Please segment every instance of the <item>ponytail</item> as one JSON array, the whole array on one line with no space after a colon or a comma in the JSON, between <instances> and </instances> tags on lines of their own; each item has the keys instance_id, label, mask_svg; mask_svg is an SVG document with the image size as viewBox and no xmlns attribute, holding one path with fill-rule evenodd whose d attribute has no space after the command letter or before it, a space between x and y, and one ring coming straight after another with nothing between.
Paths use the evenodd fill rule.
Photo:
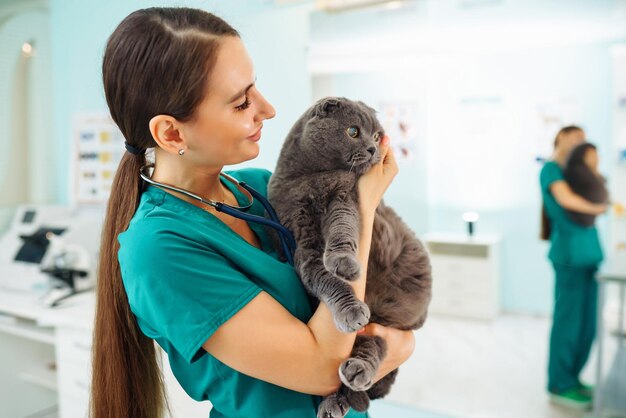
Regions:
<instances>
[{"instance_id":1,"label":"ponytail","mask_svg":"<svg viewBox=\"0 0 626 418\"><path fill-rule=\"evenodd\" d=\"M545 210L545 206L542 205L541 216L541 224L540 239L545 241L550 240L551 230L551 223L547 215Z\"/></svg>"},{"instance_id":2,"label":"ponytail","mask_svg":"<svg viewBox=\"0 0 626 418\"><path fill-rule=\"evenodd\" d=\"M93 371L91 391L91 416L97 418L161 418L167 402L160 368L157 362L154 342L142 333L130 309L122 280L117 254L119 249L118 234L126 230L141 198L142 188L139 172L141 166L146 163L145 154L134 155L126 152L121 161L114 178L102 233L98 271L97 296L93 350Z\"/></svg>"}]
</instances>

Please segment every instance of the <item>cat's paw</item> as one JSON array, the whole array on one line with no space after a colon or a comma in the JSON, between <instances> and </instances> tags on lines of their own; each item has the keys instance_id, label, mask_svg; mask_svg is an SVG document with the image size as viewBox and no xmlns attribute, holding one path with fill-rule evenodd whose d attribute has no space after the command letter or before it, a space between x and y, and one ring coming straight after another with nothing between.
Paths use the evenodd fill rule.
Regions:
<instances>
[{"instance_id":1,"label":"cat's paw","mask_svg":"<svg viewBox=\"0 0 626 418\"><path fill-rule=\"evenodd\" d=\"M345 416L350 408L345 397L338 393L334 393L324 398L320 404L318 410L317 414L317 418L341 418Z\"/></svg>"},{"instance_id":2,"label":"cat's paw","mask_svg":"<svg viewBox=\"0 0 626 418\"><path fill-rule=\"evenodd\" d=\"M360 329L366 325L369 321L370 313L369 307L364 303L356 299L352 303L345 308L336 312L334 316L335 323L338 329L343 332L352 332Z\"/></svg>"},{"instance_id":3,"label":"cat's paw","mask_svg":"<svg viewBox=\"0 0 626 418\"><path fill-rule=\"evenodd\" d=\"M355 358L349 358L340 365L339 374L340 379L346 386L354 391L364 391L370 388L373 384L373 380L375 376L376 370L371 364L361 359Z\"/></svg>"},{"instance_id":4,"label":"cat's paw","mask_svg":"<svg viewBox=\"0 0 626 418\"><path fill-rule=\"evenodd\" d=\"M344 252L325 252L323 259L324 265L327 270L337 277L349 281L354 281L360 277L360 270L361 270L359 262L353 254Z\"/></svg>"},{"instance_id":5,"label":"cat's paw","mask_svg":"<svg viewBox=\"0 0 626 418\"><path fill-rule=\"evenodd\" d=\"M364 412L368 410L370 403L370 399L367 391L359 392L360 391L355 391L349 390L351 391L346 391L345 395L350 408L356 411L360 412Z\"/></svg>"}]
</instances>

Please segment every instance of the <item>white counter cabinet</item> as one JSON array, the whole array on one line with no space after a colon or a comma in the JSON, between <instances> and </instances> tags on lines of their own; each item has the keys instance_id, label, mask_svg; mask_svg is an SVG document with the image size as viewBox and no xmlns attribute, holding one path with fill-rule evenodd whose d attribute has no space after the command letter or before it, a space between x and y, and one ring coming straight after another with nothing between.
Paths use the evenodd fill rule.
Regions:
<instances>
[{"instance_id":1,"label":"white counter cabinet","mask_svg":"<svg viewBox=\"0 0 626 418\"><path fill-rule=\"evenodd\" d=\"M50 309L41 307L34 295L0 290L0 352L6 360L0 378L0 382L15 390L3 394L7 399L1 398L3 407L2 416L28 416L36 413L38 417L80 418L88 416L91 376L91 354L95 298L92 291L69 299L56 308ZM207 418L211 407L209 402L197 402L188 397L171 373L166 354L159 348L163 358L163 373L172 413L168 418Z\"/></svg>"},{"instance_id":2,"label":"white counter cabinet","mask_svg":"<svg viewBox=\"0 0 626 418\"><path fill-rule=\"evenodd\" d=\"M429 253L433 272L433 295L429 311L434 314L438 314L477 319L492 319L496 317L500 308L500 237L493 235L478 235L471 237L459 234L430 233L423 236L423 241Z\"/></svg>"}]
</instances>

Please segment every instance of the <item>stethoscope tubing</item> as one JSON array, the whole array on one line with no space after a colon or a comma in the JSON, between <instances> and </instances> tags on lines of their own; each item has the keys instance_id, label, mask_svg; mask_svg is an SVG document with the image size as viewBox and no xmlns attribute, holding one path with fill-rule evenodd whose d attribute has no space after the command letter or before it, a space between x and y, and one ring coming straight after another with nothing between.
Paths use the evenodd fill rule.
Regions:
<instances>
[{"instance_id":1,"label":"stethoscope tubing","mask_svg":"<svg viewBox=\"0 0 626 418\"><path fill-rule=\"evenodd\" d=\"M277 230L279 234L279 238L284 252L290 264L294 266L292 255L292 251L295 251L295 247L290 242L293 238L286 228L279 223L275 221L255 215L239 211L228 205L217 202L217 210L228 214L237 218L266 225L271 227Z\"/></svg>"},{"instance_id":2,"label":"stethoscope tubing","mask_svg":"<svg viewBox=\"0 0 626 418\"><path fill-rule=\"evenodd\" d=\"M274 209L266 198L264 197L253 188L244 182L239 182L239 186L240 185L247 190L256 198L258 199L267 211L271 218L276 224L276 228L280 229L284 232L285 236L288 240L289 247L295 251L296 246L297 246L294 238L290 231L283 225L279 222L279 218Z\"/></svg>"},{"instance_id":3,"label":"stethoscope tubing","mask_svg":"<svg viewBox=\"0 0 626 418\"><path fill-rule=\"evenodd\" d=\"M186 195L213 207L219 211L240 219L269 226L278 232L281 246L289 264L294 265L294 261L293 257L297 245L293 236L289 230L281 224L275 211L267 199L249 185L234 178L224 173L219 173L233 183L247 191L250 195L250 203L245 206L234 207L225 203L205 199L186 190L158 182L154 181L144 174L145 166L140 168L140 175L143 180L152 185L175 191ZM268 213L271 219L248 213L245 213L253 206L254 198L258 200Z\"/></svg>"}]
</instances>

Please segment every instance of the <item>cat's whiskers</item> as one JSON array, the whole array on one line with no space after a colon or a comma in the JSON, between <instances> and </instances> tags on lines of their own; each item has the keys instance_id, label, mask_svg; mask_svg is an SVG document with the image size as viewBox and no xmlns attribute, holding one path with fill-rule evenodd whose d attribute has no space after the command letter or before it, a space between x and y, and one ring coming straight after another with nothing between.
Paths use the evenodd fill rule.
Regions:
<instances>
[{"instance_id":1,"label":"cat's whiskers","mask_svg":"<svg viewBox=\"0 0 626 418\"><path fill-rule=\"evenodd\" d=\"M356 161L356 159L353 159L353 162L350 168L349 173L351 173L352 168L353 168Z\"/></svg>"}]
</instances>

